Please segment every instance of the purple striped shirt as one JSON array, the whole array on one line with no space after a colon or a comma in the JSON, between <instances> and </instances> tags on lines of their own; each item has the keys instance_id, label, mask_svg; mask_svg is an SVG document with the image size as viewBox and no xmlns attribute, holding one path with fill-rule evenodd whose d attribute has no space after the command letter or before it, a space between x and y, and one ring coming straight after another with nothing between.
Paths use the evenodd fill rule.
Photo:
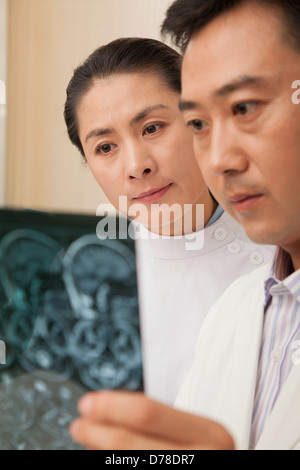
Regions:
<instances>
[{"instance_id":1,"label":"purple striped shirt","mask_svg":"<svg viewBox=\"0 0 300 470\"><path fill-rule=\"evenodd\" d=\"M282 387L287 378L295 360L295 348L299 348L300 330L300 269L292 273L291 260L283 250L279 250L274 260L268 277L265 283L265 312L264 323L255 394L250 443L251 449L255 447Z\"/></svg>"}]
</instances>

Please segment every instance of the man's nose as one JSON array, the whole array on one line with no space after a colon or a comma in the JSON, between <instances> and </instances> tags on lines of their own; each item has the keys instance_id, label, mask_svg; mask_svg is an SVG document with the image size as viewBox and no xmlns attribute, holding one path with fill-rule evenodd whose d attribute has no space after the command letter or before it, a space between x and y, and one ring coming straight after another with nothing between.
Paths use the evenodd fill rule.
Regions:
<instances>
[{"instance_id":1,"label":"man's nose","mask_svg":"<svg viewBox=\"0 0 300 470\"><path fill-rule=\"evenodd\" d=\"M211 173L219 176L228 173L240 173L245 171L248 166L248 158L246 150L244 147L241 134L231 122L227 125L220 123L218 123L211 132L211 137L208 155L208 165Z\"/></svg>"}]
</instances>

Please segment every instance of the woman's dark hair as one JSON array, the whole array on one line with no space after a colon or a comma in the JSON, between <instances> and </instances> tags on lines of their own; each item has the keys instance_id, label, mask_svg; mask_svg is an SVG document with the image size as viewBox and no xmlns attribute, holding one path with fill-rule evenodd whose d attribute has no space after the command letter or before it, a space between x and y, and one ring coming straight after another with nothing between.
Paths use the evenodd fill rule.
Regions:
<instances>
[{"instance_id":1,"label":"woman's dark hair","mask_svg":"<svg viewBox=\"0 0 300 470\"><path fill-rule=\"evenodd\" d=\"M181 55L176 51L167 45L157 40L144 38L120 38L100 47L93 52L82 65L76 68L67 88L64 112L64 116L69 136L71 141L79 150L85 159L84 152L78 134L77 110L82 98L93 85L96 79L104 79L113 75L125 73L155 73L161 80L163 85L172 90L180 93L181 89Z\"/></svg>"},{"instance_id":2,"label":"woman's dark hair","mask_svg":"<svg viewBox=\"0 0 300 470\"><path fill-rule=\"evenodd\" d=\"M284 40L299 51L300 47L300 0L175 0L173 4L168 8L165 19L161 28L161 32L163 36L170 35L174 44L175 44L184 52L188 43L194 34L199 31L216 18L221 15L244 3L250 3L269 6L274 8L282 13L281 18L284 31Z\"/></svg>"}]
</instances>

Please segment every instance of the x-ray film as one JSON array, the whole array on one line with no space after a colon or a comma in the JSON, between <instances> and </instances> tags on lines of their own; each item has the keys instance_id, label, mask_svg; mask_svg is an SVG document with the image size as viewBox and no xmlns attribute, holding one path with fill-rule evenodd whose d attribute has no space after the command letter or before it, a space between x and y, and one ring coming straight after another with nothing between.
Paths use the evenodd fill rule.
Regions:
<instances>
[{"instance_id":1,"label":"x-ray film","mask_svg":"<svg viewBox=\"0 0 300 470\"><path fill-rule=\"evenodd\" d=\"M99 239L96 234L96 228L100 218L95 216L51 213L20 210L0 210L0 341L1 345L0 378L0 450L64 450L81 449L69 437L68 426L77 414L77 401L87 390L115 389L138 390L143 389L141 348L134 241L120 235L118 218L117 235L114 239Z\"/></svg>"}]
</instances>

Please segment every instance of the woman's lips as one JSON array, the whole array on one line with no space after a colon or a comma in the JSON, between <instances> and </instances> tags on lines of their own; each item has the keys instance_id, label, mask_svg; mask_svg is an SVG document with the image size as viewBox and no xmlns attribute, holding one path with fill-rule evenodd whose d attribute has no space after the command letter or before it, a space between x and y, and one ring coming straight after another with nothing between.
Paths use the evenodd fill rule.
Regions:
<instances>
[{"instance_id":1,"label":"woman's lips","mask_svg":"<svg viewBox=\"0 0 300 470\"><path fill-rule=\"evenodd\" d=\"M141 193L140 195L134 198L133 199L138 202L143 203L152 203L157 201L167 193L167 192L170 188L172 184L172 183L164 187L150 189L149 191Z\"/></svg>"}]
</instances>

